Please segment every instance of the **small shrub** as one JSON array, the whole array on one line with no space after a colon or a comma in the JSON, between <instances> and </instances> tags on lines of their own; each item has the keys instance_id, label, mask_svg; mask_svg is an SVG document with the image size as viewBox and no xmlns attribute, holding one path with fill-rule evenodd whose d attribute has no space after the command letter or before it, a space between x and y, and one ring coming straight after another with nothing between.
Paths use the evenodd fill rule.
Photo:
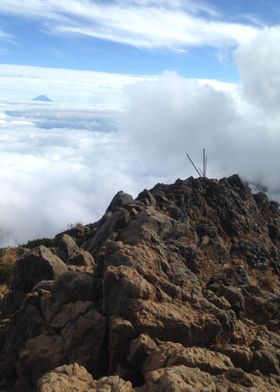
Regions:
<instances>
[{"instance_id":1,"label":"small shrub","mask_svg":"<svg viewBox=\"0 0 280 392\"><path fill-rule=\"evenodd\" d=\"M21 247L25 248L32 249L40 245L43 245L47 247L52 247L53 245L53 240L48 238L43 237L43 238L36 239L28 241L26 244L21 245Z\"/></svg>"},{"instance_id":2,"label":"small shrub","mask_svg":"<svg viewBox=\"0 0 280 392\"><path fill-rule=\"evenodd\" d=\"M0 284L7 284L11 281L10 280L15 268L15 263L6 264L2 263L4 264L0 264Z\"/></svg>"},{"instance_id":3,"label":"small shrub","mask_svg":"<svg viewBox=\"0 0 280 392\"><path fill-rule=\"evenodd\" d=\"M76 222L74 225L74 227L78 229L82 229L83 228L83 224L80 222Z\"/></svg>"}]
</instances>

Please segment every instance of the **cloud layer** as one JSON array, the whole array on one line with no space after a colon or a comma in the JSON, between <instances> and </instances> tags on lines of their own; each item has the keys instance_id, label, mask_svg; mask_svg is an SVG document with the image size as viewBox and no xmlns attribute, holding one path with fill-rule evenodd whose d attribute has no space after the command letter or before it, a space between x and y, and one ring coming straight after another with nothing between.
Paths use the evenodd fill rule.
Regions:
<instances>
[{"instance_id":1,"label":"cloud layer","mask_svg":"<svg viewBox=\"0 0 280 392\"><path fill-rule=\"evenodd\" d=\"M61 69L16 65L4 64L0 64L0 100L28 101L41 94L47 95L53 101L57 104L66 103L98 104L122 106L124 103L122 95L122 91L125 86L135 83L143 79L155 79L151 76L130 75L99 72Z\"/></svg>"},{"instance_id":2,"label":"cloud layer","mask_svg":"<svg viewBox=\"0 0 280 392\"><path fill-rule=\"evenodd\" d=\"M4 103L0 104L0 174L2 189L0 196L0 245L20 242L41 236L51 236L71 223L78 221L85 223L96 220L104 211L114 194L121 189L136 196L143 188L150 188L157 182L169 182L195 174L185 157L188 152L199 165L202 150L205 146L209 157L209 177L219 177L237 173L250 182L265 185L271 197L280 200L280 182L278 178L280 167L279 153L280 145L280 110L279 106L280 74L276 65L280 55L277 48L279 29L272 28L259 35L250 43L238 49L236 59L241 74L241 84L234 87L217 83L185 79L169 71L156 78L138 79L137 83L117 83L117 79L112 79L119 89L120 101L128 104L121 110L115 106L71 104ZM66 86L70 79L68 72L61 82ZM10 84L14 86L18 77L13 78L10 73ZM55 73L47 81L55 85ZM23 85L28 73L25 67L26 74L22 79ZM42 69L38 69L38 75L43 73ZM108 101L110 96L110 88L108 88ZM104 94L102 103L107 100ZM35 95L46 91L37 91ZM29 71L34 74L34 67Z\"/></svg>"},{"instance_id":3,"label":"cloud layer","mask_svg":"<svg viewBox=\"0 0 280 392\"><path fill-rule=\"evenodd\" d=\"M99 217L114 194L122 186L132 192L136 191L138 179L133 177L133 169L129 170L127 150L117 136L116 131L111 133L63 128L59 129L41 129L26 121L12 119L2 114L0 118L0 148L1 152L0 175L2 186L2 191L0 197L0 212L1 216L0 235L0 244L21 243L33 238L51 235L65 228L69 223L94 221ZM82 110L79 116L76 112L76 119L85 121ZM121 157L126 157L122 162Z\"/></svg>"},{"instance_id":4,"label":"cloud layer","mask_svg":"<svg viewBox=\"0 0 280 392\"><path fill-rule=\"evenodd\" d=\"M185 0L122 0L104 1L82 0L35 0L24 2L17 0L0 0L0 13L5 13L28 19L39 21L43 30L51 34L74 35L86 36L143 48L162 48L174 50L181 50L190 46L197 46L206 45L210 46L235 45L246 43L252 40L257 34L259 27L252 23L224 22L222 17L213 6L201 1Z\"/></svg>"}]
</instances>

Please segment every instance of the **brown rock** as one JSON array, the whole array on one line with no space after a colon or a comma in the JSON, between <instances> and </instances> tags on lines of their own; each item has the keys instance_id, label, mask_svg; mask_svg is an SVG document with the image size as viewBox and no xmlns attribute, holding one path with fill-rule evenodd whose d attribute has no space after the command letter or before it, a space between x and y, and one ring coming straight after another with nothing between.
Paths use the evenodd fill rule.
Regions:
<instances>
[{"instance_id":1,"label":"brown rock","mask_svg":"<svg viewBox=\"0 0 280 392\"><path fill-rule=\"evenodd\" d=\"M17 261L16 266L11 285L11 289L14 295L14 302L17 307L20 304L25 294L31 291L37 283L43 280L54 280L67 271L67 266L55 255L49 249L44 246L38 246L38 247L30 251L24 258Z\"/></svg>"},{"instance_id":2,"label":"brown rock","mask_svg":"<svg viewBox=\"0 0 280 392\"><path fill-rule=\"evenodd\" d=\"M57 308L64 304L80 300L85 301L89 301L93 299L93 286L94 284L93 277L90 273L82 272L77 272L69 271L64 274L56 281L51 290L53 302Z\"/></svg>"},{"instance_id":3,"label":"brown rock","mask_svg":"<svg viewBox=\"0 0 280 392\"><path fill-rule=\"evenodd\" d=\"M228 392L227 388L222 386L222 381L218 389L213 377L208 374L197 369L191 369L181 365L182 366L167 367L150 372L146 377L145 385L139 389L139 392L152 392L173 391L184 392Z\"/></svg>"},{"instance_id":4,"label":"brown rock","mask_svg":"<svg viewBox=\"0 0 280 392\"><path fill-rule=\"evenodd\" d=\"M215 316L207 313L194 311L188 304L183 305L178 303L159 303L148 300L144 301L138 300L132 306L127 315L132 322L138 332L148 334L152 339L156 339L174 341L186 345L202 345L214 341L222 329L220 323Z\"/></svg>"},{"instance_id":5,"label":"brown rock","mask_svg":"<svg viewBox=\"0 0 280 392\"><path fill-rule=\"evenodd\" d=\"M36 382L38 378L48 371L64 363L65 359L63 351L63 340L61 336L57 335L40 335L36 337L27 341L23 349L20 354L19 358L18 369L18 373L19 377L25 379L29 381L31 385Z\"/></svg>"},{"instance_id":6,"label":"brown rock","mask_svg":"<svg viewBox=\"0 0 280 392\"><path fill-rule=\"evenodd\" d=\"M91 302L79 301L78 301L64 305L52 321L50 325L53 329L60 331L63 341L64 354L68 362L78 361L78 364L90 366L93 373L98 374L100 363L100 351L106 331L106 319L96 310Z\"/></svg>"},{"instance_id":7,"label":"brown rock","mask_svg":"<svg viewBox=\"0 0 280 392\"><path fill-rule=\"evenodd\" d=\"M52 376L70 389L68 375L81 389L112 390L133 390L129 382L142 391L203 391L228 392L279 391L280 309L279 305L280 247L280 211L277 203L270 202L262 195L253 195L247 185L237 175L217 181L205 178L180 180L171 185L159 184L149 191L142 192L136 200L122 192L116 196L103 217L96 223L73 228L56 236L55 241L49 241L56 249L37 247L18 262L9 292L0 305L0 354L0 388L28 392L35 388L38 377L55 366L77 362L78 369L76 373L68 367ZM80 372L79 365L83 365L98 381L93 380L89 374ZM61 255L67 266L53 252Z\"/></svg>"},{"instance_id":8,"label":"brown rock","mask_svg":"<svg viewBox=\"0 0 280 392\"><path fill-rule=\"evenodd\" d=\"M149 358L146 362L144 368L145 373L164 367L168 367L182 365L192 368L198 368L201 370L214 375L220 374L233 367L231 360L226 356L216 352L210 351L205 348L196 347L188 348L183 347L181 344L169 342L165 342L157 350L153 351Z\"/></svg>"},{"instance_id":9,"label":"brown rock","mask_svg":"<svg viewBox=\"0 0 280 392\"><path fill-rule=\"evenodd\" d=\"M77 392L75 391L84 392L96 392L96 381L93 380L92 376L88 373L84 367L74 363L75 364L66 365L59 367L44 375L38 380L37 387L37 392Z\"/></svg>"},{"instance_id":10,"label":"brown rock","mask_svg":"<svg viewBox=\"0 0 280 392\"><path fill-rule=\"evenodd\" d=\"M122 366L126 364L126 359L129 349L130 343L136 336L136 332L130 321L121 318L117 316L113 316L109 318L109 361L108 368L109 374L114 373L118 365Z\"/></svg>"},{"instance_id":11,"label":"brown rock","mask_svg":"<svg viewBox=\"0 0 280 392\"><path fill-rule=\"evenodd\" d=\"M110 376L108 377L104 377L97 381L96 386L96 392L134 392L134 388L133 390L131 383L129 381L125 381L118 376Z\"/></svg>"},{"instance_id":12,"label":"brown rock","mask_svg":"<svg viewBox=\"0 0 280 392\"><path fill-rule=\"evenodd\" d=\"M134 369L140 372L142 371L142 366L145 360L149 357L151 353L157 350L157 346L155 342L147 335L141 334L139 337L131 342L129 352L127 358L129 365Z\"/></svg>"},{"instance_id":13,"label":"brown rock","mask_svg":"<svg viewBox=\"0 0 280 392\"><path fill-rule=\"evenodd\" d=\"M94 269L96 265L92 256L90 253L81 249L79 249L74 252L68 260L68 263L74 265L80 266L84 266L89 268Z\"/></svg>"},{"instance_id":14,"label":"brown rock","mask_svg":"<svg viewBox=\"0 0 280 392\"><path fill-rule=\"evenodd\" d=\"M69 260L75 252L79 249L74 239L67 234L66 234L61 235L63 236L59 235L55 238L55 244L58 246L57 251L58 256L65 262L69 264Z\"/></svg>"},{"instance_id":15,"label":"brown rock","mask_svg":"<svg viewBox=\"0 0 280 392\"><path fill-rule=\"evenodd\" d=\"M75 363L74 364L61 366L46 374L38 380L37 387L37 392L133 392L134 390L130 382L126 382L117 376L104 377L97 381L93 379L91 375L87 372L85 368Z\"/></svg>"},{"instance_id":16,"label":"brown rock","mask_svg":"<svg viewBox=\"0 0 280 392\"><path fill-rule=\"evenodd\" d=\"M136 299L140 298L145 299L156 299L156 289L149 283L134 269L124 266L114 267L116 266L109 266L104 276L104 312L109 315L120 313L121 310L125 309L128 304L130 299Z\"/></svg>"},{"instance_id":17,"label":"brown rock","mask_svg":"<svg viewBox=\"0 0 280 392\"><path fill-rule=\"evenodd\" d=\"M229 357L233 363L237 368L241 368L246 371L251 371L253 366L253 354L250 348L242 345L243 346L236 345L233 345L229 346L222 347L218 350L221 352L225 355Z\"/></svg>"}]
</instances>

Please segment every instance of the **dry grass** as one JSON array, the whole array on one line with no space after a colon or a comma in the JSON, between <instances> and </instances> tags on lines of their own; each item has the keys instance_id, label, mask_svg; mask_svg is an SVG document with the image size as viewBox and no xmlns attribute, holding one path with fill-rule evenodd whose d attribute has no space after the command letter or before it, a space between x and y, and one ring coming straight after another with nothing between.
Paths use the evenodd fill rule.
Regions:
<instances>
[{"instance_id":1,"label":"dry grass","mask_svg":"<svg viewBox=\"0 0 280 392\"><path fill-rule=\"evenodd\" d=\"M18 248L11 248L7 247L9 248L1 248L0 255L0 298L3 297L6 292L7 292L8 288L13 272L15 268L16 260L20 257L22 253L22 249Z\"/></svg>"},{"instance_id":2,"label":"dry grass","mask_svg":"<svg viewBox=\"0 0 280 392\"><path fill-rule=\"evenodd\" d=\"M256 287L260 287L266 289L270 291L275 291L279 284L279 278L272 270L268 270L265 272L255 271L251 271L248 275L248 279L251 286Z\"/></svg>"},{"instance_id":3,"label":"dry grass","mask_svg":"<svg viewBox=\"0 0 280 392\"><path fill-rule=\"evenodd\" d=\"M7 264L14 263L19 257L21 253L19 249L17 248L5 248L2 253L2 254L0 258L1 263Z\"/></svg>"},{"instance_id":4,"label":"dry grass","mask_svg":"<svg viewBox=\"0 0 280 392\"><path fill-rule=\"evenodd\" d=\"M215 339L215 346L218 348L224 348L227 344L226 340L220 335L222 334L218 334Z\"/></svg>"},{"instance_id":5,"label":"dry grass","mask_svg":"<svg viewBox=\"0 0 280 392\"><path fill-rule=\"evenodd\" d=\"M4 284L5 285L0 285L0 299L1 299L7 294L9 290L8 285Z\"/></svg>"},{"instance_id":6,"label":"dry grass","mask_svg":"<svg viewBox=\"0 0 280 392\"><path fill-rule=\"evenodd\" d=\"M259 282L257 277L256 276L255 271L252 271L251 273L247 275L250 286L257 287L259 287Z\"/></svg>"},{"instance_id":7,"label":"dry grass","mask_svg":"<svg viewBox=\"0 0 280 392\"><path fill-rule=\"evenodd\" d=\"M259 277L259 282L262 286L271 291L275 291L279 284L279 277L271 270L267 270L266 272Z\"/></svg>"}]
</instances>

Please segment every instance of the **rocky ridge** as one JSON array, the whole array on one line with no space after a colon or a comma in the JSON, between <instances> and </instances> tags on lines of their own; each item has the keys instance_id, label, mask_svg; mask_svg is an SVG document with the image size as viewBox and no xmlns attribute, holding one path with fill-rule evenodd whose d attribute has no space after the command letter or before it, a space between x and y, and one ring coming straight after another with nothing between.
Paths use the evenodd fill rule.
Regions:
<instances>
[{"instance_id":1,"label":"rocky ridge","mask_svg":"<svg viewBox=\"0 0 280 392\"><path fill-rule=\"evenodd\" d=\"M97 391L152 392L157 391L246 392L275 392L280 390L280 295L279 285L280 265L280 215L278 203L270 201L264 193L253 194L238 175L219 180L197 179L178 180L172 185L157 184L151 191L145 190L135 199L121 191L115 196L103 217L96 223L72 228L58 235L46 246L42 244L24 253L17 261L7 295L1 300L0 341L0 391Z\"/></svg>"}]
</instances>

